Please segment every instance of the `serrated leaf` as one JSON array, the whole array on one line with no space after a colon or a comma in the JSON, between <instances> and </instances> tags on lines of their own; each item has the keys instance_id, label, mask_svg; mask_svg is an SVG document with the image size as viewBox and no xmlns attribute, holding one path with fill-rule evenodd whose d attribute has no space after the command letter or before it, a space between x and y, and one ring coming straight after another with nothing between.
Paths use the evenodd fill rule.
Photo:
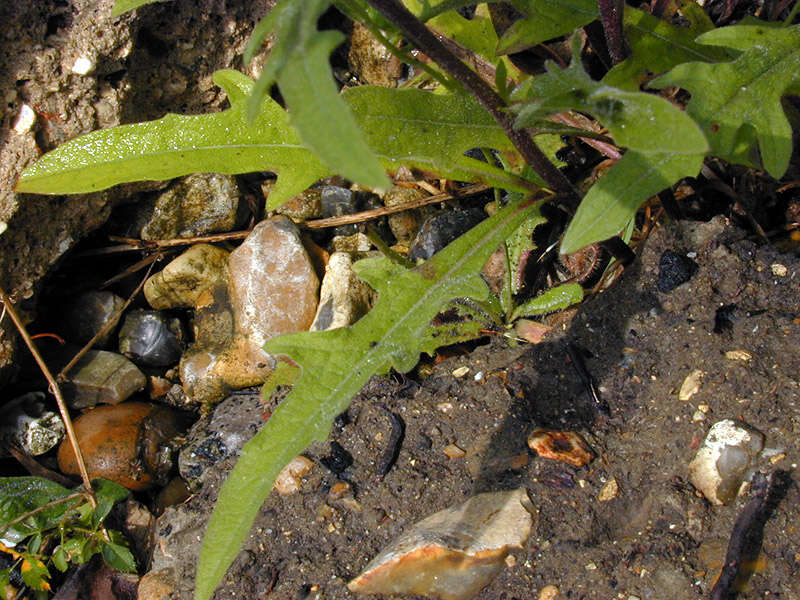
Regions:
<instances>
[{"instance_id":1,"label":"serrated leaf","mask_svg":"<svg viewBox=\"0 0 800 600\"><path fill-rule=\"evenodd\" d=\"M228 94L232 107L217 114L189 116L168 115L156 121L115 127L81 136L44 155L39 161L24 171L16 188L21 192L58 194L90 192L130 181L167 179L197 172L219 172L232 174L266 170L278 172L278 180L268 200L268 208L273 209L321 178L333 174L301 142L297 133L289 124L287 113L276 103L267 97L255 121L249 123L245 114L247 98L253 87L253 81L236 71L218 71L213 78ZM467 96L437 95L419 90L392 90L365 86L348 90L342 97L354 112L369 144L386 168L392 170L402 166L430 171L447 178L499 186L510 190L529 191L534 185L514 175L477 160L460 155L467 150L481 145L512 153L513 148L501 128L477 102Z\"/></svg>"},{"instance_id":2,"label":"serrated leaf","mask_svg":"<svg viewBox=\"0 0 800 600\"><path fill-rule=\"evenodd\" d=\"M362 86L346 90L343 95L355 114L370 146L380 158L385 168L392 171L401 166L420 169L437 174L444 178L485 184L515 191L528 192L535 186L521 178L481 161L463 156L464 151L477 147L489 147L503 152L514 153L514 148L502 129L485 109L472 97L456 94L440 95L416 89L391 89L372 86Z\"/></svg>"},{"instance_id":3,"label":"serrated leaf","mask_svg":"<svg viewBox=\"0 0 800 600\"><path fill-rule=\"evenodd\" d=\"M560 251L564 253L571 253L589 244L617 235L629 222L646 199L669 187L681 178L696 175L702 166L703 154L650 153L645 154L629 150L588 192L579 206L563 238Z\"/></svg>"},{"instance_id":4,"label":"serrated leaf","mask_svg":"<svg viewBox=\"0 0 800 600\"><path fill-rule=\"evenodd\" d=\"M7 545L12 545L31 535L56 527L61 520L74 506L73 502L64 502L32 514L9 528L7 524L52 502L73 494L71 490L45 479L38 477L9 477L0 479L0 536Z\"/></svg>"},{"instance_id":5,"label":"serrated leaf","mask_svg":"<svg viewBox=\"0 0 800 600\"><path fill-rule=\"evenodd\" d=\"M536 297L518 306L513 312L510 320L513 321L521 317L526 316L540 315L558 311L566 308L583 300L583 288L576 283L557 286L548 290Z\"/></svg>"},{"instance_id":6,"label":"serrated leaf","mask_svg":"<svg viewBox=\"0 0 800 600\"><path fill-rule=\"evenodd\" d=\"M600 17L596 0L514 0L510 3L525 16L516 22L502 35L498 45L497 54L507 54L517 52L554 38L573 32L577 28L585 25Z\"/></svg>"},{"instance_id":7,"label":"serrated leaf","mask_svg":"<svg viewBox=\"0 0 800 600\"><path fill-rule=\"evenodd\" d=\"M373 374L386 373L391 367L405 373L415 365L420 353L429 348L430 340L425 333L432 319L452 298L464 296L479 300L488 297L488 289L478 274L486 259L534 209L529 203L515 203L481 223L418 267L408 270L389 261L373 262L356 270L379 293L379 299L371 311L352 326L328 331L285 335L271 339L265 347L269 353L289 355L302 369L300 379L258 434L246 444L236 465L221 490L205 536L197 568L195 598L207 600L238 552L280 469L314 440L323 440L328 436L333 419L349 405L351 399Z\"/></svg>"},{"instance_id":8,"label":"serrated leaf","mask_svg":"<svg viewBox=\"0 0 800 600\"><path fill-rule=\"evenodd\" d=\"M743 51L735 61L717 64L694 62L681 64L651 83L652 88L676 85L688 90L692 95L686 110L701 126L711 145L712 153L731 162L748 165L753 164L751 151L758 147L764 169L775 178L780 178L787 170L792 150L792 133L790 124L781 105L781 98L800 82L800 25L782 28L761 24L748 24L726 27L711 31L699 37L697 41L704 44L722 45Z\"/></svg>"},{"instance_id":9,"label":"serrated leaf","mask_svg":"<svg viewBox=\"0 0 800 600\"><path fill-rule=\"evenodd\" d=\"M724 49L698 43L694 40L714 26L706 19L697 19L686 27L680 27L657 18L650 14L626 5L624 14L623 27L631 53L627 59L613 67L604 77L602 83L629 91L638 91L640 86L648 77L666 72L678 64L691 61L717 62L731 58ZM687 3L689 7L695 3Z\"/></svg>"},{"instance_id":10,"label":"serrated leaf","mask_svg":"<svg viewBox=\"0 0 800 600\"><path fill-rule=\"evenodd\" d=\"M105 542L102 547L102 555L106 564L113 568L123 572L132 573L136 572L136 562L130 550L122 544L110 542Z\"/></svg>"},{"instance_id":11,"label":"serrated leaf","mask_svg":"<svg viewBox=\"0 0 800 600\"><path fill-rule=\"evenodd\" d=\"M24 171L17 185L17 191L54 194L84 193L131 181L168 179L198 172L216 172L232 174L268 170L278 173L272 205L279 205L298 192L330 173L301 142L297 133L289 124L286 112L272 100L264 101L255 121L249 123L246 117L246 98L253 86L253 81L236 71L224 70L214 73L214 80L228 95L232 107L217 114L186 116L170 114L156 121L115 127L90 133L67 142L44 156Z\"/></svg>"},{"instance_id":12,"label":"serrated leaf","mask_svg":"<svg viewBox=\"0 0 800 600\"><path fill-rule=\"evenodd\" d=\"M112 12L112 17L116 17L144 5L159 2L164 0L116 0Z\"/></svg>"}]
</instances>

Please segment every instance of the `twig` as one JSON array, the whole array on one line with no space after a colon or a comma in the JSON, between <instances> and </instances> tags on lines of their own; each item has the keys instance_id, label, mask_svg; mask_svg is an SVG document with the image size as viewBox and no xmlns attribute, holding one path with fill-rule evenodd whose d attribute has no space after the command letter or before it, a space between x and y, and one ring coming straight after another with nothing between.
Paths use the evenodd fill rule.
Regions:
<instances>
[{"instance_id":1,"label":"twig","mask_svg":"<svg viewBox=\"0 0 800 600\"><path fill-rule=\"evenodd\" d=\"M3 303L9 316L28 347L38 365L49 384L51 392L55 397L69 440L73 450L84 487L90 503L93 509L97 507L97 502L83 457L68 410L59 386L28 333L22 321L2 288L0 288L0 299Z\"/></svg>"},{"instance_id":2,"label":"twig","mask_svg":"<svg viewBox=\"0 0 800 600\"><path fill-rule=\"evenodd\" d=\"M477 74L450 52L432 32L397 0L366 0L399 29L403 34L446 72L464 86L484 107L504 130L525 161L537 172L552 190L573 200L577 204L580 198L578 193L569 181L544 154L533 141L528 132L523 129L514 129L513 118L506 110L506 105L502 98Z\"/></svg>"},{"instance_id":3,"label":"twig","mask_svg":"<svg viewBox=\"0 0 800 600\"><path fill-rule=\"evenodd\" d=\"M623 22L624 0L598 0L598 5L603 28L610 55L615 65L623 61L629 54L624 35L623 26Z\"/></svg>"},{"instance_id":4,"label":"twig","mask_svg":"<svg viewBox=\"0 0 800 600\"><path fill-rule=\"evenodd\" d=\"M84 492L78 492L62 497L47 503L32 510L6 523L0 527L0 536L4 534L10 528L14 525L38 513L73 499L80 498L84 498L88 495Z\"/></svg>"},{"instance_id":5,"label":"twig","mask_svg":"<svg viewBox=\"0 0 800 600\"><path fill-rule=\"evenodd\" d=\"M110 331L117 324L123 313L143 287L151 272L155 261L152 261L145 275L137 287L131 294L119 310L73 357L61 370L57 377L58 381L66 381L68 373L86 353L93 347L96 342Z\"/></svg>"},{"instance_id":6,"label":"twig","mask_svg":"<svg viewBox=\"0 0 800 600\"><path fill-rule=\"evenodd\" d=\"M251 230L244 230L231 232L192 237L157 240L143 240L132 238L116 236L109 236L109 240L128 244L143 249L148 249L180 246L201 243L211 243L232 240L245 239Z\"/></svg>"},{"instance_id":7,"label":"twig","mask_svg":"<svg viewBox=\"0 0 800 600\"><path fill-rule=\"evenodd\" d=\"M781 480L777 475L783 472L774 472L767 475L758 471L754 476L751 485L751 498L737 518L730 537L723 568L710 593L709 600L729 600L734 593L733 588L742 565L750 553L754 554L760 548L764 525L773 510L773 504L779 491L776 479Z\"/></svg>"},{"instance_id":8,"label":"twig","mask_svg":"<svg viewBox=\"0 0 800 600\"><path fill-rule=\"evenodd\" d=\"M313 220L302 223L303 228L318 229L363 222L396 213L450 200L464 198L478 194L490 189L487 185L475 184L465 188L456 195L442 193L393 206L376 208L352 214Z\"/></svg>"},{"instance_id":9,"label":"twig","mask_svg":"<svg viewBox=\"0 0 800 600\"><path fill-rule=\"evenodd\" d=\"M14 444L7 444L3 446L5 450L17 460L31 475L41 477L52 481L64 487L72 487L74 484L73 480L55 471L49 469L38 463L35 459L24 452L21 448Z\"/></svg>"}]
</instances>

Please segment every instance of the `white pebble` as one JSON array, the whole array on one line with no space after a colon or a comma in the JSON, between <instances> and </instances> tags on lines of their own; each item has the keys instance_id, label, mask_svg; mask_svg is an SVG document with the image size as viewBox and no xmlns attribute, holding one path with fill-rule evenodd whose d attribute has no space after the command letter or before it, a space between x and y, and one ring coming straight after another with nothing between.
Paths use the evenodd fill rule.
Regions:
<instances>
[{"instance_id":1,"label":"white pebble","mask_svg":"<svg viewBox=\"0 0 800 600\"><path fill-rule=\"evenodd\" d=\"M36 114L32 108L26 104L22 104L19 114L13 126L13 130L18 134L22 134L28 132L33 126L36 120Z\"/></svg>"},{"instance_id":2,"label":"white pebble","mask_svg":"<svg viewBox=\"0 0 800 600\"><path fill-rule=\"evenodd\" d=\"M94 69L95 65L93 61L89 57L82 56L77 58L71 68L72 72L79 75L85 75L89 73Z\"/></svg>"}]
</instances>

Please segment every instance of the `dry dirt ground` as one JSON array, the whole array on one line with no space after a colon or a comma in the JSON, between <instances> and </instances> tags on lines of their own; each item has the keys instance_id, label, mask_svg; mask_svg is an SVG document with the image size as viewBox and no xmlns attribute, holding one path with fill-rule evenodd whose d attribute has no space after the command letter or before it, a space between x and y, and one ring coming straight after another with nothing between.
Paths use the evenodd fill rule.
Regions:
<instances>
[{"instance_id":1,"label":"dry dirt ground","mask_svg":"<svg viewBox=\"0 0 800 600\"><path fill-rule=\"evenodd\" d=\"M708 224L668 224L649 238L638 259L611 289L585 303L571 323L537 345L510 345L500 337L466 355L442 361L424 380L411 375L372 380L337 423L329 440L306 451L315 464L298 493L284 498L273 493L263 507L246 545L214 597L342 600L357 597L344 587L387 543L421 518L483 491L525 487L538 511L529 544L478 597L487 600L532 599L547 584L557 585L564 599L707 598L723 559L734 521L748 499L746 495L725 507L712 507L688 482L687 466L712 423L724 419L742 420L764 432L768 446L782 450L786 457L762 468L787 472L776 508L764 527L761 551L738 597L800 599L800 491L795 481L800 429L800 310L800 259L757 245L719 217ZM229 463L228 459L193 498L160 517L153 568L170 570L178 584L174 597L190 599L199 537ZM526 447L526 435L537 426L580 431L599 456L582 469L534 456ZM656 291L658 260L665 249L697 253L698 271L690 281L667 294ZM610 418L598 416L566 356L565 343L572 342L593 355L586 361L611 412ZM406 432L395 466L382 478L375 472L392 430L387 410L403 418ZM705 373L699 392L686 403L677 398L682 381L695 368ZM327 493L338 480L351 483L358 507L330 500ZM337 442L353 459L352 465L331 463L331 442ZM603 502L597 497L612 478L619 488L616 496ZM443 449L453 443L467 451L463 458L448 458ZM751 360L733 360L724 354L732 350L747 350ZM469 374L456 379L451 372L464 365Z\"/></svg>"}]
</instances>

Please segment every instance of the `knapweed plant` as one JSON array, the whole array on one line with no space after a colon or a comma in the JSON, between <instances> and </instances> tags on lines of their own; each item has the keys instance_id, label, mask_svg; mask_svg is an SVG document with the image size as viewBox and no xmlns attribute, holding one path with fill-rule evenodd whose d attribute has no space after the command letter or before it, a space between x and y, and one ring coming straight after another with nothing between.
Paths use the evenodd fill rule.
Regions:
<instances>
[{"instance_id":1,"label":"knapweed plant","mask_svg":"<svg viewBox=\"0 0 800 600\"><path fill-rule=\"evenodd\" d=\"M257 82L233 71L218 71L214 81L227 92L230 107L221 113L196 116L169 115L152 122L120 126L82 136L50 152L22 174L18 191L57 194L87 192L130 181L167 179L205 170L226 173L272 171L278 177L267 206L274 209L324 176L336 174L374 190L390 187L390 174L402 166L442 178L486 184L512 193L517 199L420 266L410 269L379 257L359 262L358 274L380 294L374 309L353 326L325 332L285 335L269 341L266 351L288 356L303 369L293 389L246 448L221 492L206 535L196 577L196 598L208 599L238 552L281 467L313 441L326 439L332 422L371 375L412 369L421 355L470 332L431 325L435 315L457 296L491 304L490 292L478 273L489 255L522 228L529 233L542 220L537 205L554 198L574 213L560 244L562 254L629 231L637 210L647 199L688 177L697 176L707 156L761 170L778 179L787 172L792 151L792 128L781 102L800 89L800 26L793 25L797 5L778 23L747 17L732 26L716 27L700 6L688 0L660 2L658 16L615 0L509 0L520 17L498 36L492 23L492 6L468 0L332 0L337 9L367 27L390 51L413 66L418 75L400 90L361 85L340 91L331 74L328 57L346 38L341 32L317 30L317 19L331 6L331 0L281 0L256 28L245 56L249 60L271 36L270 57ZM569 181L554 161L553 133L578 136L602 148L612 165L592 183ZM571 59L560 64L549 60L537 74L523 74L507 56L563 36L571 36ZM543 298L542 306L555 308L581 298L574 286ZM464 155L473 147L494 151L503 167ZM589 76L583 65L587 55L606 65L600 78ZM117 13L153 0L118 0ZM285 108L267 95L273 84L278 86ZM426 60L411 58L419 50ZM470 6L471 19L461 15Z\"/></svg>"}]
</instances>

